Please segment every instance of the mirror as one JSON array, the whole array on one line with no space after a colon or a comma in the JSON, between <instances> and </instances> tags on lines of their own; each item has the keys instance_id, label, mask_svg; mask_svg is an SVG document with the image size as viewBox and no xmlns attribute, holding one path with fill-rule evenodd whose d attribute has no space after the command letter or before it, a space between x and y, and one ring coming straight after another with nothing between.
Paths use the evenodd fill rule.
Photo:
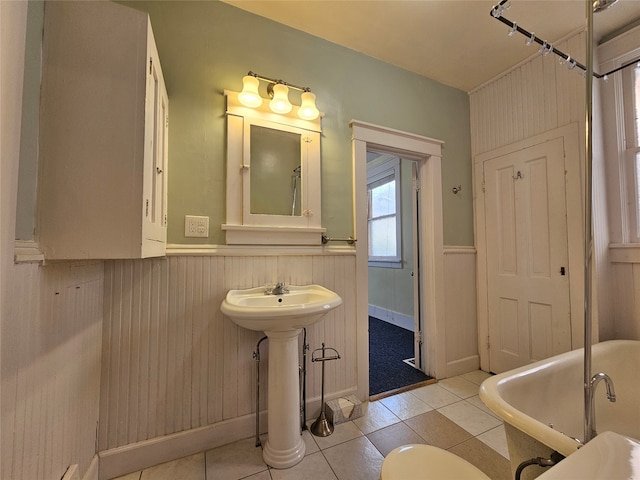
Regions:
<instances>
[{"instance_id":1,"label":"mirror","mask_svg":"<svg viewBox=\"0 0 640 480\"><path fill-rule=\"evenodd\" d=\"M274 129L257 125L251 125L250 130L250 214L301 216L300 200L302 196L301 167L301 134Z\"/></svg>"},{"instance_id":2,"label":"mirror","mask_svg":"<svg viewBox=\"0 0 640 480\"><path fill-rule=\"evenodd\" d=\"M283 115L272 113L265 103L256 109L243 106L237 100L237 92L225 92L227 101L227 223L221 226L226 232L227 244L288 245L321 244L321 235L325 230L321 228L320 161L320 118L311 121L298 119L296 106L289 114Z\"/></svg>"}]
</instances>

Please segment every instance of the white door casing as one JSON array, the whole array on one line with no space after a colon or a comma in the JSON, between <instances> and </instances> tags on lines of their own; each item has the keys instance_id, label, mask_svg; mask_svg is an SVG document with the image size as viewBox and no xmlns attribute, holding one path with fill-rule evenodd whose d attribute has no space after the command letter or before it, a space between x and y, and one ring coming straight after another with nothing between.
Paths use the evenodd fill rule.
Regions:
<instances>
[{"instance_id":1,"label":"white door casing","mask_svg":"<svg viewBox=\"0 0 640 480\"><path fill-rule=\"evenodd\" d=\"M411 161L412 175L412 207L410 211L412 218L412 237L413 259L412 273L413 281L413 301L414 323L414 366L423 372L427 369L422 355L423 343L423 320L421 317L421 309L422 301L420 292L421 288L420 281L420 250L419 246L420 238L420 182L419 163L415 161Z\"/></svg>"},{"instance_id":2,"label":"white door casing","mask_svg":"<svg viewBox=\"0 0 640 480\"><path fill-rule=\"evenodd\" d=\"M369 387L368 350L368 281L366 161L366 154L368 147L376 150L395 154L402 157L419 161L421 218L420 255L420 282L422 293L421 313L425 341L422 345L422 357L425 361L423 368L426 373L436 378L442 378L446 373L446 364L444 316L444 280L441 159L442 141L353 120L351 124L352 136L354 210L354 229L356 237L356 254L357 350L358 398L368 398Z\"/></svg>"}]
</instances>

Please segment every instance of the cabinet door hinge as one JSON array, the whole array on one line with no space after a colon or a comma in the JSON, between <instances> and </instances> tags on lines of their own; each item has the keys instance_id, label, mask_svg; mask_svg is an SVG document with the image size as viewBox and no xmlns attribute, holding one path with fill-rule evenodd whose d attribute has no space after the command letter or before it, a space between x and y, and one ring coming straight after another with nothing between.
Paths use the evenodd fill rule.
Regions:
<instances>
[{"instance_id":1,"label":"cabinet door hinge","mask_svg":"<svg viewBox=\"0 0 640 480\"><path fill-rule=\"evenodd\" d=\"M487 335L486 346L487 344L487 349L490 350L490 337L491 336Z\"/></svg>"},{"instance_id":2,"label":"cabinet door hinge","mask_svg":"<svg viewBox=\"0 0 640 480\"><path fill-rule=\"evenodd\" d=\"M423 335L421 330L417 330L414 335L415 341L417 341L421 346L423 343Z\"/></svg>"},{"instance_id":3,"label":"cabinet door hinge","mask_svg":"<svg viewBox=\"0 0 640 480\"><path fill-rule=\"evenodd\" d=\"M149 217L149 201L150 200L146 199L145 212L145 216Z\"/></svg>"},{"instance_id":4,"label":"cabinet door hinge","mask_svg":"<svg viewBox=\"0 0 640 480\"><path fill-rule=\"evenodd\" d=\"M149 75L153 74L152 73L152 57L150 57L149 60Z\"/></svg>"}]
</instances>

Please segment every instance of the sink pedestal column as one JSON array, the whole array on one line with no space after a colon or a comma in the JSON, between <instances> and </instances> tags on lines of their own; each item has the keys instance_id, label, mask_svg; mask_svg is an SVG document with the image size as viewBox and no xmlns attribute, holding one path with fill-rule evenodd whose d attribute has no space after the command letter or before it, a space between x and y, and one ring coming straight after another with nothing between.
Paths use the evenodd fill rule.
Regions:
<instances>
[{"instance_id":1,"label":"sink pedestal column","mask_svg":"<svg viewBox=\"0 0 640 480\"><path fill-rule=\"evenodd\" d=\"M300 399L298 337L302 329L295 329L286 331L269 331L265 332L269 339L268 380L268 438L263 450L263 456L265 463L272 467L282 469L294 466L304 458L306 447L300 431Z\"/></svg>"}]
</instances>

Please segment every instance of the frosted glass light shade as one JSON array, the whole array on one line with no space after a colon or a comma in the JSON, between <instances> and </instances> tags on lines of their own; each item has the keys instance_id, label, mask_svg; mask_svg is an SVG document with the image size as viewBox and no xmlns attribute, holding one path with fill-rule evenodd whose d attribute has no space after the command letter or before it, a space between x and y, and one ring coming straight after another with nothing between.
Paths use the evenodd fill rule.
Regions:
<instances>
[{"instance_id":1,"label":"frosted glass light shade","mask_svg":"<svg viewBox=\"0 0 640 480\"><path fill-rule=\"evenodd\" d=\"M243 77L243 87L242 91L238 95L238 100L244 105L251 108L255 108L259 107L262 103L262 99L258 91L259 81L256 77L249 75Z\"/></svg>"},{"instance_id":2,"label":"frosted glass light shade","mask_svg":"<svg viewBox=\"0 0 640 480\"><path fill-rule=\"evenodd\" d=\"M273 87L273 93L274 95L269 105L271 110L276 113L285 114L291 111L292 105L288 98L288 92L289 90L287 86L283 84L275 84Z\"/></svg>"},{"instance_id":3,"label":"frosted glass light shade","mask_svg":"<svg viewBox=\"0 0 640 480\"><path fill-rule=\"evenodd\" d=\"M308 120L312 120L316 119L319 115L319 111L315 104L316 95L310 92L304 92L301 96L301 105L298 111L298 115L301 119Z\"/></svg>"}]
</instances>

